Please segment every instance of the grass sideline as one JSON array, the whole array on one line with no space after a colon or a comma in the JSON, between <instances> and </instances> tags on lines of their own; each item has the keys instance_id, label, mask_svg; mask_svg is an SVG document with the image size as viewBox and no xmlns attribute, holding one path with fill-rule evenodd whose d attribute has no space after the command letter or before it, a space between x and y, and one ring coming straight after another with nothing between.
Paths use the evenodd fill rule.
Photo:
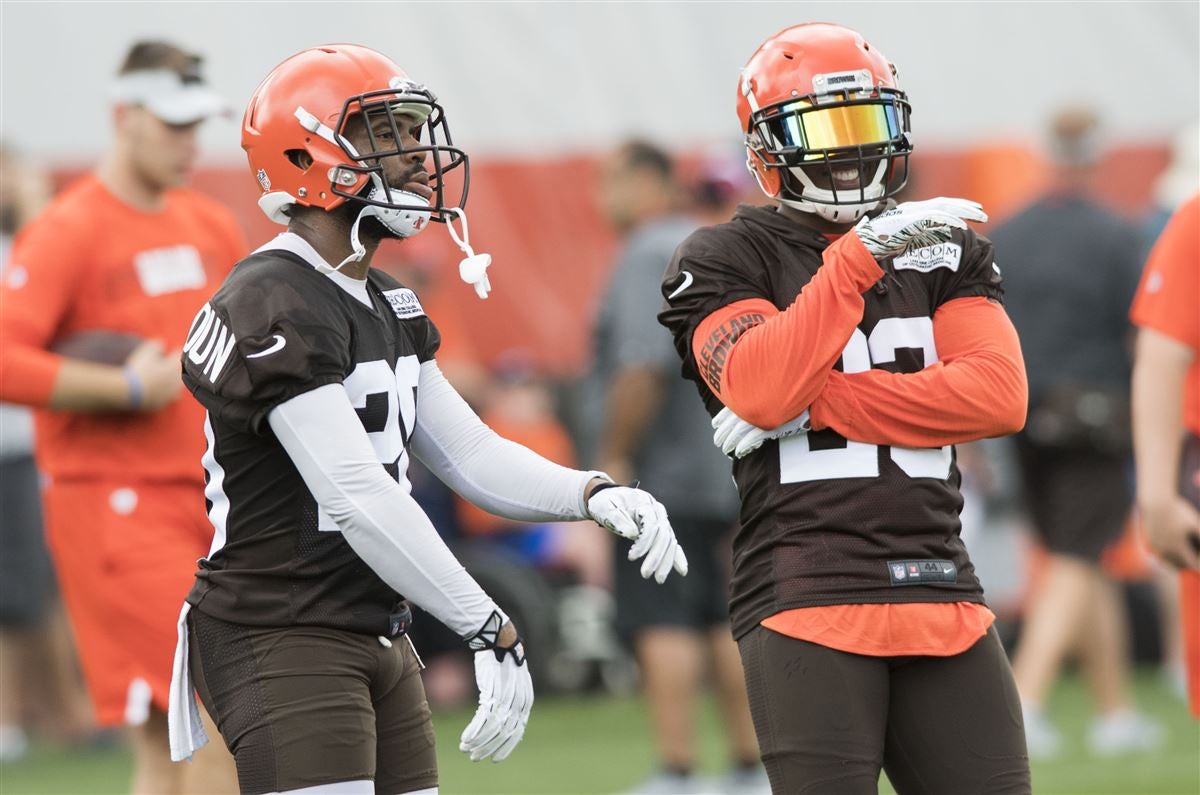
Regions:
<instances>
[{"instance_id":1,"label":"grass sideline","mask_svg":"<svg viewBox=\"0 0 1200 795\"><path fill-rule=\"evenodd\" d=\"M446 711L435 716L442 769L440 791L446 795L584 795L620 792L649 772L653 761L640 703L632 699L544 699L537 702L524 743L507 762L473 764L457 751L457 736L471 717L467 710ZM1155 675L1143 672L1135 681L1138 705L1168 728L1169 741L1159 753L1096 760L1087 755L1083 740L1090 717L1087 696L1080 680L1069 678L1056 689L1049 709L1067 738L1066 751L1060 760L1033 766L1035 792L1044 795L1195 795L1200 792L1200 723L1190 719L1181 701L1163 688ZM72 752L38 747L28 759L0 766L0 795L98 795L127 792L130 766L128 753L120 748L88 752ZM706 702L697 719L706 773L718 774L726 757L720 738L719 718L712 703ZM881 781L880 793L892 793L885 781Z\"/></svg>"}]
</instances>

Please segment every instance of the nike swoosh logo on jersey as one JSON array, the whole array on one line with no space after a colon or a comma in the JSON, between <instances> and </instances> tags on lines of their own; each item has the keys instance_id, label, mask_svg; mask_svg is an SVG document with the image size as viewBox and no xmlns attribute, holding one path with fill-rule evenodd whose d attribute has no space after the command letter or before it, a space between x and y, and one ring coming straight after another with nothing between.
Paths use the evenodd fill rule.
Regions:
<instances>
[{"instance_id":1,"label":"nike swoosh logo on jersey","mask_svg":"<svg viewBox=\"0 0 1200 795\"><path fill-rule=\"evenodd\" d=\"M274 338L274 343L268 348L257 353L248 355L244 358L258 358L273 354L284 348L286 344L285 338L275 333Z\"/></svg>"},{"instance_id":2,"label":"nike swoosh logo on jersey","mask_svg":"<svg viewBox=\"0 0 1200 795\"><path fill-rule=\"evenodd\" d=\"M667 300L671 300L681 293L694 282L694 277L689 271L684 270L680 272L683 276L683 280L680 285L676 288L668 295Z\"/></svg>"}]
</instances>

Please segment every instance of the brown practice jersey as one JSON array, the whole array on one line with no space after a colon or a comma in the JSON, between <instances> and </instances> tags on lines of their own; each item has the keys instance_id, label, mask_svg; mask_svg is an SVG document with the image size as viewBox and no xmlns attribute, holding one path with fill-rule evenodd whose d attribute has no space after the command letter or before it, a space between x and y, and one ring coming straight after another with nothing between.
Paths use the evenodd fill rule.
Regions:
<instances>
[{"instance_id":1,"label":"brown practice jersey","mask_svg":"<svg viewBox=\"0 0 1200 795\"><path fill-rule=\"evenodd\" d=\"M741 498L740 529L734 540L731 609L735 637L741 637L766 617L790 608L853 603L983 601L982 591L960 536L960 478L952 446L919 449L869 444L844 437L829 429L768 441L751 454L733 462L733 475ZM780 215L775 208L742 205L730 222L698 230L679 247L664 277L662 291L666 300L658 318L672 333L685 378L694 381L711 416L724 407L703 378L693 354L693 332L710 313L739 300L764 299L784 311L819 269L828 238ZM938 361L931 320L940 304L973 295L1001 301L1000 273L993 260L991 243L968 230L955 231L951 242L916 250L883 264L886 275L866 293L862 321L848 334L830 328L847 339L836 369L849 373L875 368L897 373L914 373ZM789 377L778 372L762 374L766 380Z\"/></svg>"},{"instance_id":2,"label":"brown practice jersey","mask_svg":"<svg viewBox=\"0 0 1200 795\"><path fill-rule=\"evenodd\" d=\"M271 410L291 398L324 385L343 383L383 468L407 489L408 444L416 422L416 393L420 363L433 358L441 337L412 292L378 270L368 272L370 309L292 252L266 249L243 260L196 317L184 349L184 382L207 411L205 427L208 445L204 458L208 512L216 533L209 556L201 560L188 600L196 609L231 623L271 626L315 625L379 635L394 635L393 617L400 597L351 549L333 520L321 510L266 420Z\"/></svg>"}]
</instances>

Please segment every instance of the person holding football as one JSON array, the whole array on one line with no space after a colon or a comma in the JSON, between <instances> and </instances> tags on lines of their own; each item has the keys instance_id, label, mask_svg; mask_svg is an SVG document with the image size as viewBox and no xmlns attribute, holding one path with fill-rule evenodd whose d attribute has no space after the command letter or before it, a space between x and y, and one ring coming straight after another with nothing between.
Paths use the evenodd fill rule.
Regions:
<instances>
[{"instance_id":1,"label":"person holding football","mask_svg":"<svg viewBox=\"0 0 1200 795\"><path fill-rule=\"evenodd\" d=\"M438 787L434 738L416 656L406 637L410 601L454 630L473 649L480 708L461 736L460 748L474 760L503 760L523 736L534 697L517 627L456 561L411 495L406 473L411 455L478 507L511 519L537 522L593 519L628 540L642 576L664 582L672 569L684 575L688 566L661 505L643 490L618 486L601 474L563 468L499 436L482 423L441 374L436 358L440 335L414 292L369 265L381 241L417 235L432 221L443 222L467 255L460 273L486 296L490 258L471 251L464 213L468 159L450 138L445 111L428 88L410 79L392 60L366 47L342 44L307 49L283 61L259 84L244 113L242 140L265 214L288 229L245 258L196 316L183 348L184 382L204 409L206 497L215 534L180 617L171 707L172 756L183 759L206 741L196 717L193 684L236 759L241 792L434 793Z\"/></svg>"},{"instance_id":2,"label":"person holding football","mask_svg":"<svg viewBox=\"0 0 1200 795\"><path fill-rule=\"evenodd\" d=\"M234 784L233 760L221 749L202 755L190 769L172 766L166 752L168 700L175 618L196 558L207 550L207 523L202 508L204 482L195 465L204 448L200 408L182 395L178 357L194 307L225 277L245 247L240 227L230 212L208 197L184 187L196 162L198 128L205 119L224 111L224 103L203 81L201 58L166 42L142 41L131 46L111 90L114 143L97 170L70 185L17 236L0 292L0 400L36 407L36 459L46 483L42 497L47 537L98 724L132 726L135 792L227 792Z\"/></svg>"},{"instance_id":3,"label":"person holding football","mask_svg":"<svg viewBox=\"0 0 1200 795\"><path fill-rule=\"evenodd\" d=\"M962 500L953 444L1015 432L1025 422L1026 380L1018 339L1002 307L1001 276L988 241L971 231L966 222L987 220L979 204L943 198L897 205L888 200L905 186L910 150L909 101L890 62L858 33L838 25L817 23L793 26L767 39L745 65L737 89L737 108L751 169L773 206L740 206L730 222L698 230L680 246L663 279L661 321L671 332L687 378L695 382L717 430L715 441L731 456L741 501L741 527L734 541L731 611L763 759L775 793L876 793L881 767L899 793L1029 793L1030 781L1019 696L959 530Z\"/></svg>"}]
</instances>

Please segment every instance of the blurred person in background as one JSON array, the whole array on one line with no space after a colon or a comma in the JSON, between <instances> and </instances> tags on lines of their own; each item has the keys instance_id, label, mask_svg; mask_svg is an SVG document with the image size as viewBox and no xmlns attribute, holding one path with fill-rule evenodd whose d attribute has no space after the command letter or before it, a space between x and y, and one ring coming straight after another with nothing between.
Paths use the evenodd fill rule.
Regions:
<instances>
[{"instance_id":1,"label":"blurred person in background","mask_svg":"<svg viewBox=\"0 0 1200 795\"><path fill-rule=\"evenodd\" d=\"M113 144L96 171L71 184L17 237L0 297L0 399L37 407L37 462L48 481L43 497L47 536L98 724L132 727L134 793L225 792L236 789L231 757L220 747L200 756L191 767L173 767L168 756L166 711L178 612L197 559L206 553L212 533L204 511L202 408L183 396L178 355L196 307L227 275L245 247L242 234L232 214L212 200L184 187L196 162L198 126L225 106L203 81L202 58L164 41L138 41L128 50L112 88Z\"/></svg>"},{"instance_id":2,"label":"blurred person in background","mask_svg":"<svg viewBox=\"0 0 1200 795\"><path fill-rule=\"evenodd\" d=\"M1121 537L1132 503L1128 409L1130 367L1127 310L1137 282L1142 243L1138 229L1092 199L1094 169L1101 155L1099 119L1090 109L1067 108L1057 115L1050 126L1051 185L1045 194L992 231L998 266L1004 270L1008 309L1021 338L1029 379L1028 424L1016 440L1025 496L1035 531L1049 556L1044 573L1027 612L1012 666L1023 702L1030 756L1051 758L1060 752L1062 739L1043 709L1067 655L1076 648L1098 709L1087 739L1094 754L1111 754L1155 747L1161 740L1161 729L1137 712L1130 701L1128 627L1122 592L1100 566L1102 551Z\"/></svg>"},{"instance_id":3,"label":"blurred person in background","mask_svg":"<svg viewBox=\"0 0 1200 795\"><path fill-rule=\"evenodd\" d=\"M696 711L706 666L710 661L734 765L722 785L732 792L765 790L737 649L730 636L727 601L727 542L735 521L736 499L723 458L707 441L708 420L690 385L677 378L678 362L669 337L655 320L661 299L657 286L676 246L696 228L695 220L680 213L681 193L670 156L653 144L634 139L617 148L603 164L599 190L600 206L624 240L601 303L594 331L590 394L604 402L595 417L595 465L619 482L640 482L653 489L666 506L692 566L689 576L663 588L647 588L619 565L615 573L618 633L631 645L639 664L660 770L632 791L639 793L683 793L711 790L697 775Z\"/></svg>"},{"instance_id":4,"label":"blurred person in background","mask_svg":"<svg viewBox=\"0 0 1200 795\"><path fill-rule=\"evenodd\" d=\"M1142 230L1145 247L1148 253L1176 211L1200 190L1200 122L1192 122L1177 131L1171 140L1170 157L1167 166L1155 181L1153 191L1153 205L1142 221ZM1152 576L1157 590L1162 642L1162 672L1170 687L1182 697L1187 698L1188 691L1180 611L1181 597L1179 585L1181 579L1171 567L1152 566Z\"/></svg>"},{"instance_id":5,"label":"blurred person in background","mask_svg":"<svg viewBox=\"0 0 1200 795\"><path fill-rule=\"evenodd\" d=\"M733 543L732 624L742 658L762 756L774 793L877 793L881 767L899 793L1030 793L1030 777L1016 687L967 550L959 537L962 499L953 445L1014 432L1025 420L1026 388L1019 341L1004 311L1002 283L989 242L967 227L988 217L974 201L944 198L894 204L907 179L911 144L910 105L892 64L857 32L832 23L794 25L768 38L747 61L737 85L736 106L749 164L771 206L741 206L728 222L698 230L679 247L663 279L661 323L671 329L684 378L694 383L717 432L713 440L730 455L741 501L740 526Z\"/></svg>"},{"instance_id":6,"label":"blurred person in background","mask_svg":"<svg viewBox=\"0 0 1200 795\"><path fill-rule=\"evenodd\" d=\"M75 655L57 591L53 569L44 541L39 477L33 456L34 445L32 412L25 407L0 403L0 761L13 761L28 751L27 723L35 712L51 735L77 738L90 724L86 693L75 666ZM0 142L0 279L9 262L12 239L19 229L36 216L53 195L48 176L9 147Z\"/></svg>"},{"instance_id":7,"label":"blurred person in background","mask_svg":"<svg viewBox=\"0 0 1200 795\"><path fill-rule=\"evenodd\" d=\"M1181 572L1179 584L1184 656L1191 713L1200 719L1200 195L1194 195L1173 215L1150 255L1131 311L1132 322L1139 328L1132 383L1134 451L1137 468L1137 501L1145 534L1154 551Z\"/></svg>"},{"instance_id":8,"label":"blurred person in background","mask_svg":"<svg viewBox=\"0 0 1200 795\"><path fill-rule=\"evenodd\" d=\"M698 172L690 186L690 212L702 226L724 222L733 214L738 204L757 201L761 193L746 167L743 150L740 145L734 146L721 146L705 153L700 162Z\"/></svg>"}]
</instances>

